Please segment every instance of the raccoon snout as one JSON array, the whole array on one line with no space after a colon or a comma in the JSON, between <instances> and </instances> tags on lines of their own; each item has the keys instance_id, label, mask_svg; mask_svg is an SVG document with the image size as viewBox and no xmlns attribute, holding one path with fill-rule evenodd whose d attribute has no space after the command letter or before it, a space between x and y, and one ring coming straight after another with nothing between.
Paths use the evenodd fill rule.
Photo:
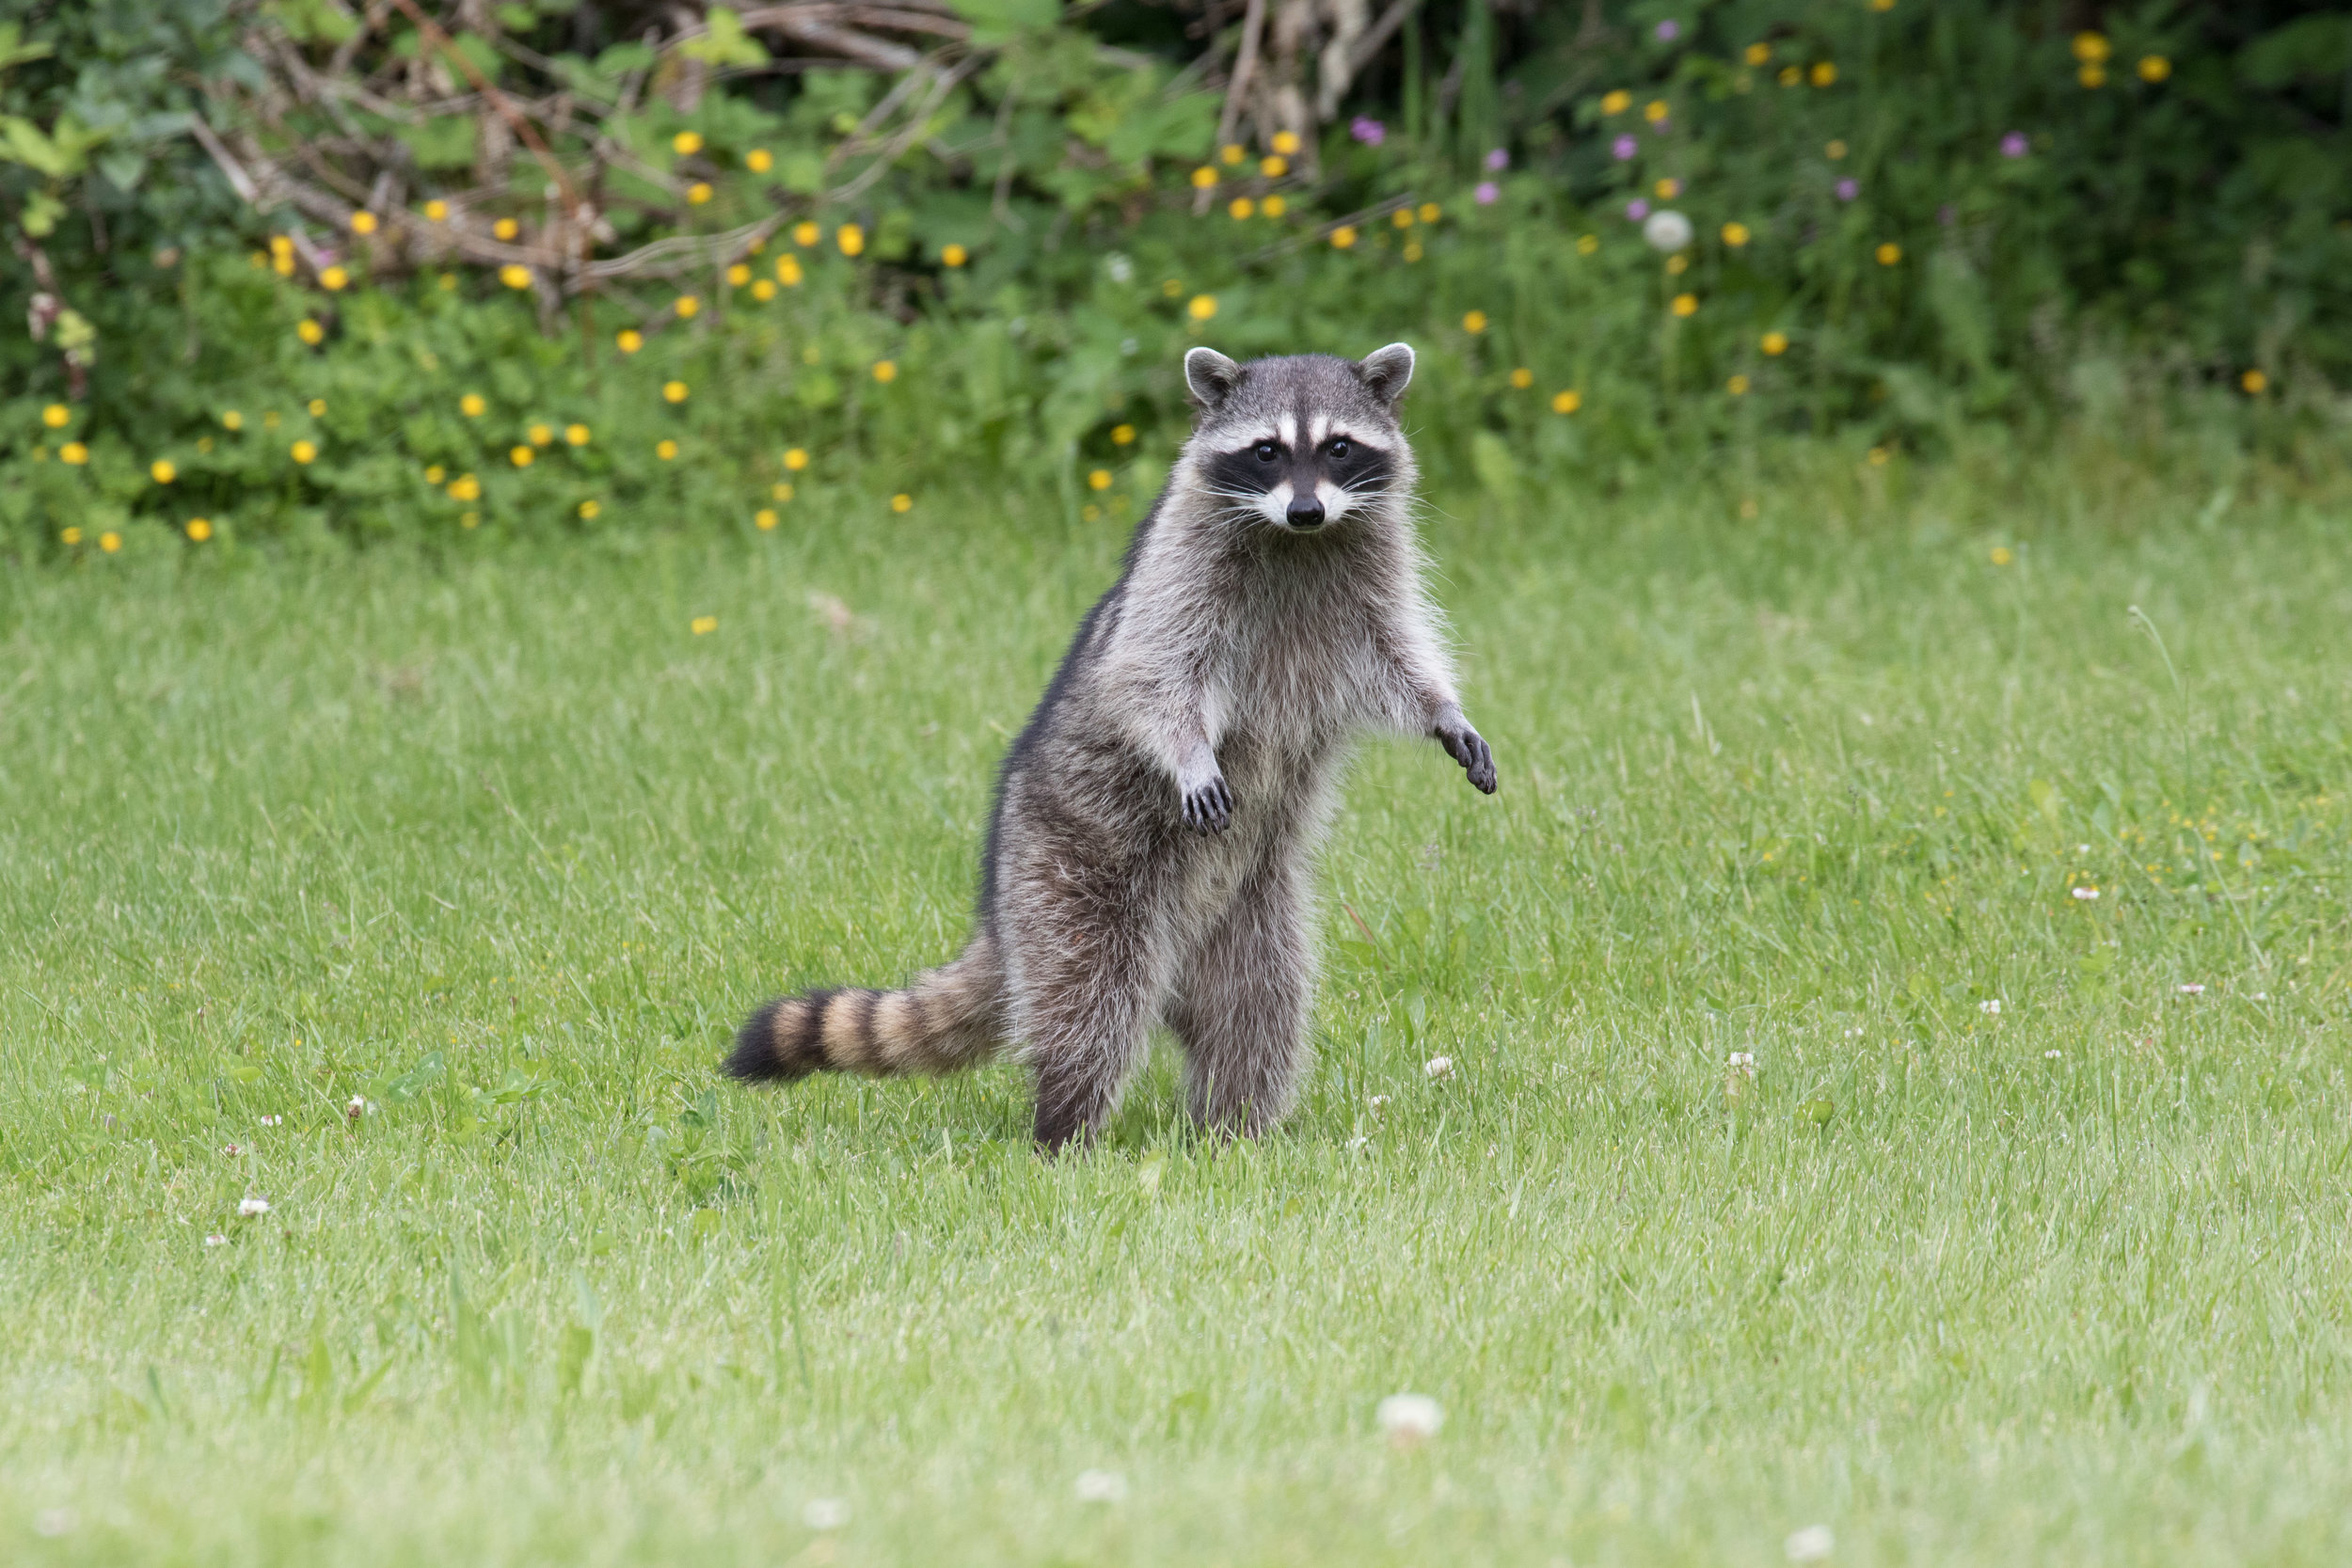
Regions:
<instances>
[{"instance_id":1,"label":"raccoon snout","mask_svg":"<svg viewBox=\"0 0 2352 1568\"><path fill-rule=\"evenodd\" d=\"M1303 531L1311 531L1321 527L1326 519L1326 510L1321 500L1311 492L1296 496L1290 501L1285 515L1286 522L1292 529Z\"/></svg>"}]
</instances>

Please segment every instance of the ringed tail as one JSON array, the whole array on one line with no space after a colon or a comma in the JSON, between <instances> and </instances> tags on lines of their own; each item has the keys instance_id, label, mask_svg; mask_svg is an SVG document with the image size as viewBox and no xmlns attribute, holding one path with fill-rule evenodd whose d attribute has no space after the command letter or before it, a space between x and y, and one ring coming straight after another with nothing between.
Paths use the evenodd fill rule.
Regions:
<instances>
[{"instance_id":1,"label":"ringed tail","mask_svg":"<svg viewBox=\"0 0 2352 1568\"><path fill-rule=\"evenodd\" d=\"M983 930L953 961L922 974L906 989L887 991L860 988L819 989L770 1001L754 1013L739 1031L723 1070L743 1081L794 1080L822 1069L886 1076L953 1071L984 1060L998 1043L1001 1030L1003 976L994 937Z\"/></svg>"}]
</instances>

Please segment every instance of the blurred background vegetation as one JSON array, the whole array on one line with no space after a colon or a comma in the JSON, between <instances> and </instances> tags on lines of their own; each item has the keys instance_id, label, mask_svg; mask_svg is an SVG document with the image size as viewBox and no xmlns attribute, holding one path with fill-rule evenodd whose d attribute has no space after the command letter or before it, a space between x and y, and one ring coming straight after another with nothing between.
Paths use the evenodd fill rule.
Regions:
<instances>
[{"instance_id":1,"label":"blurred background vegetation","mask_svg":"<svg viewBox=\"0 0 2352 1568\"><path fill-rule=\"evenodd\" d=\"M2352 10L2279 3L1699 0L797 0L728 8L688 0L5 0L0 19L0 218L11 250L0 309L0 551L13 559L263 537L418 538L787 526L814 504L913 511L976 482L1054 486L1070 513L1116 519L1148 503L1184 426L1179 352L1201 340L1238 355L1415 342L1425 355L1415 432L1437 479L1510 501L1561 483L1608 485L1658 460L1752 467L1784 437L1830 438L1881 464L1996 421L2028 443L2070 421L2258 449L2298 465L2340 459L2352 360Z\"/></svg>"}]
</instances>

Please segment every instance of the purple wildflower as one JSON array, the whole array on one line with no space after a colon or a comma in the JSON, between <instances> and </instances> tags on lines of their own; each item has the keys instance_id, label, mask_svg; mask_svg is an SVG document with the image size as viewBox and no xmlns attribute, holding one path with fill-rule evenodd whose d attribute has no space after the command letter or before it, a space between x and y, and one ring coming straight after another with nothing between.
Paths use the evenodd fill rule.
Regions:
<instances>
[{"instance_id":1,"label":"purple wildflower","mask_svg":"<svg viewBox=\"0 0 2352 1568\"><path fill-rule=\"evenodd\" d=\"M1851 178L1846 178L1837 182L1835 188L1837 198L1842 201L1851 201L1856 198L1859 193L1858 182Z\"/></svg>"},{"instance_id":2,"label":"purple wildflower","mask_svg":"<svg viewBox=\"0 0 2352 1568\"><path fill-rule=\"evenodd\" d=\"M1614 158L1620 161L1629 161L1637 155L1639 149L1638 139L1629 133L1616 137L1612 144L1612 151Z\"/></svg>"},{"instance_id":3,"label":"purple wildflower","mask_svg":"<svg viewBox=\"0 0 2352 1568\"><path fill-rule=\"evenodd\" d=\"M1681 29L1679 22L1671 18L1659 22L1654 30L1656 38L1662 42L1673 42L1679 35Z\"/></svg>"},{"instance_id":4,"label":"purple wildflower","mask_svg":"<svg viewBox=\"0 0 2352 1568\"><path fill-rule=\"evenodd\" d=\"M1384 142L1386 132L1384 123L1369 117L1359 116L1351 122L1350 131L1352 137L1360 144L1377 148Z\"/></svg>"},{"instance_id":5,"label":"purple wildflower","mask_svg":"<svg viewBox=\"0 0 2352 1568\"><path fill-rule=\"evenodd\" d=\"M1499 196L1499 186L1493 181L1486 181L1478 183L1473 190L1474 200L1480 205L1488 205L1494 203Z\"/></svg>"},{"instance_id":6,"label":"purple wildflower","mask_svg":"<svg viewBox=\"0 0 2352 1568\"><path fill-rule=\"evenodd\" d=\"M1650 211L1648 202L1645 199L1637 198L1629 203L1626 209L1626 214L1629 221L1639 222L1647 216Z\"/></svg>"},{"instance_id":7,"label":"purple wildflower","mask_svg":"<svg viewBox=\"0 0 2352 1568\"><path fill-rule=\"evenodd\" d=\"M2013 159L2025 157L2028 150L2028 140L2023 132L2013 131L2004 135L2000 143L2000 150L2004 156Z\"/></svg>"},{"instance_id":8,"label":"purple wildflower","mask_svg":"<svg viewBox=\"0 0 2352 1568\"><path fill-rule=\"evenodd\" d=\"M1485 166L1491 171L1502 171L1509 166L1510 157L1507 150L1499 147L1490 150L1485 157Z\"/></svg>"}]
</instances>

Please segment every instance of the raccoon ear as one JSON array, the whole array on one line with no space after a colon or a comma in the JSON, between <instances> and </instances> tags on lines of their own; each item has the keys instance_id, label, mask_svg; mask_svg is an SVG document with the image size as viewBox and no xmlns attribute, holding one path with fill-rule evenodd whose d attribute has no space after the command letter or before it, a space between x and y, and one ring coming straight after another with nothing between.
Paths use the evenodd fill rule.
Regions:
<instances>
[{"instance_id":1,"label":"raccoon ear","mask_svg":"<svg viewBox=\"0 0 2352 1568\"><path fill-rule=\"evenodd\" d=\"M1406 343L1395 342L1376 350L1362 360L1357 368L1367 388L1391 408L1398 403L1410 381L1415 363L1414 351Z\"/></svg>"},{"instance_id":2,"label":"raccoon ear","mask_svg":"<svg viewBox=\"0 0 2352 1568\"><path fill-rule=\"evenodd\" d=\"M1205 409L1216 410L1232 393L1242 376L1242 369L1235 361L1204 345L1188 350L1184 361L1186 382L1193 396Z\"/></svg>"}]
</instances>

